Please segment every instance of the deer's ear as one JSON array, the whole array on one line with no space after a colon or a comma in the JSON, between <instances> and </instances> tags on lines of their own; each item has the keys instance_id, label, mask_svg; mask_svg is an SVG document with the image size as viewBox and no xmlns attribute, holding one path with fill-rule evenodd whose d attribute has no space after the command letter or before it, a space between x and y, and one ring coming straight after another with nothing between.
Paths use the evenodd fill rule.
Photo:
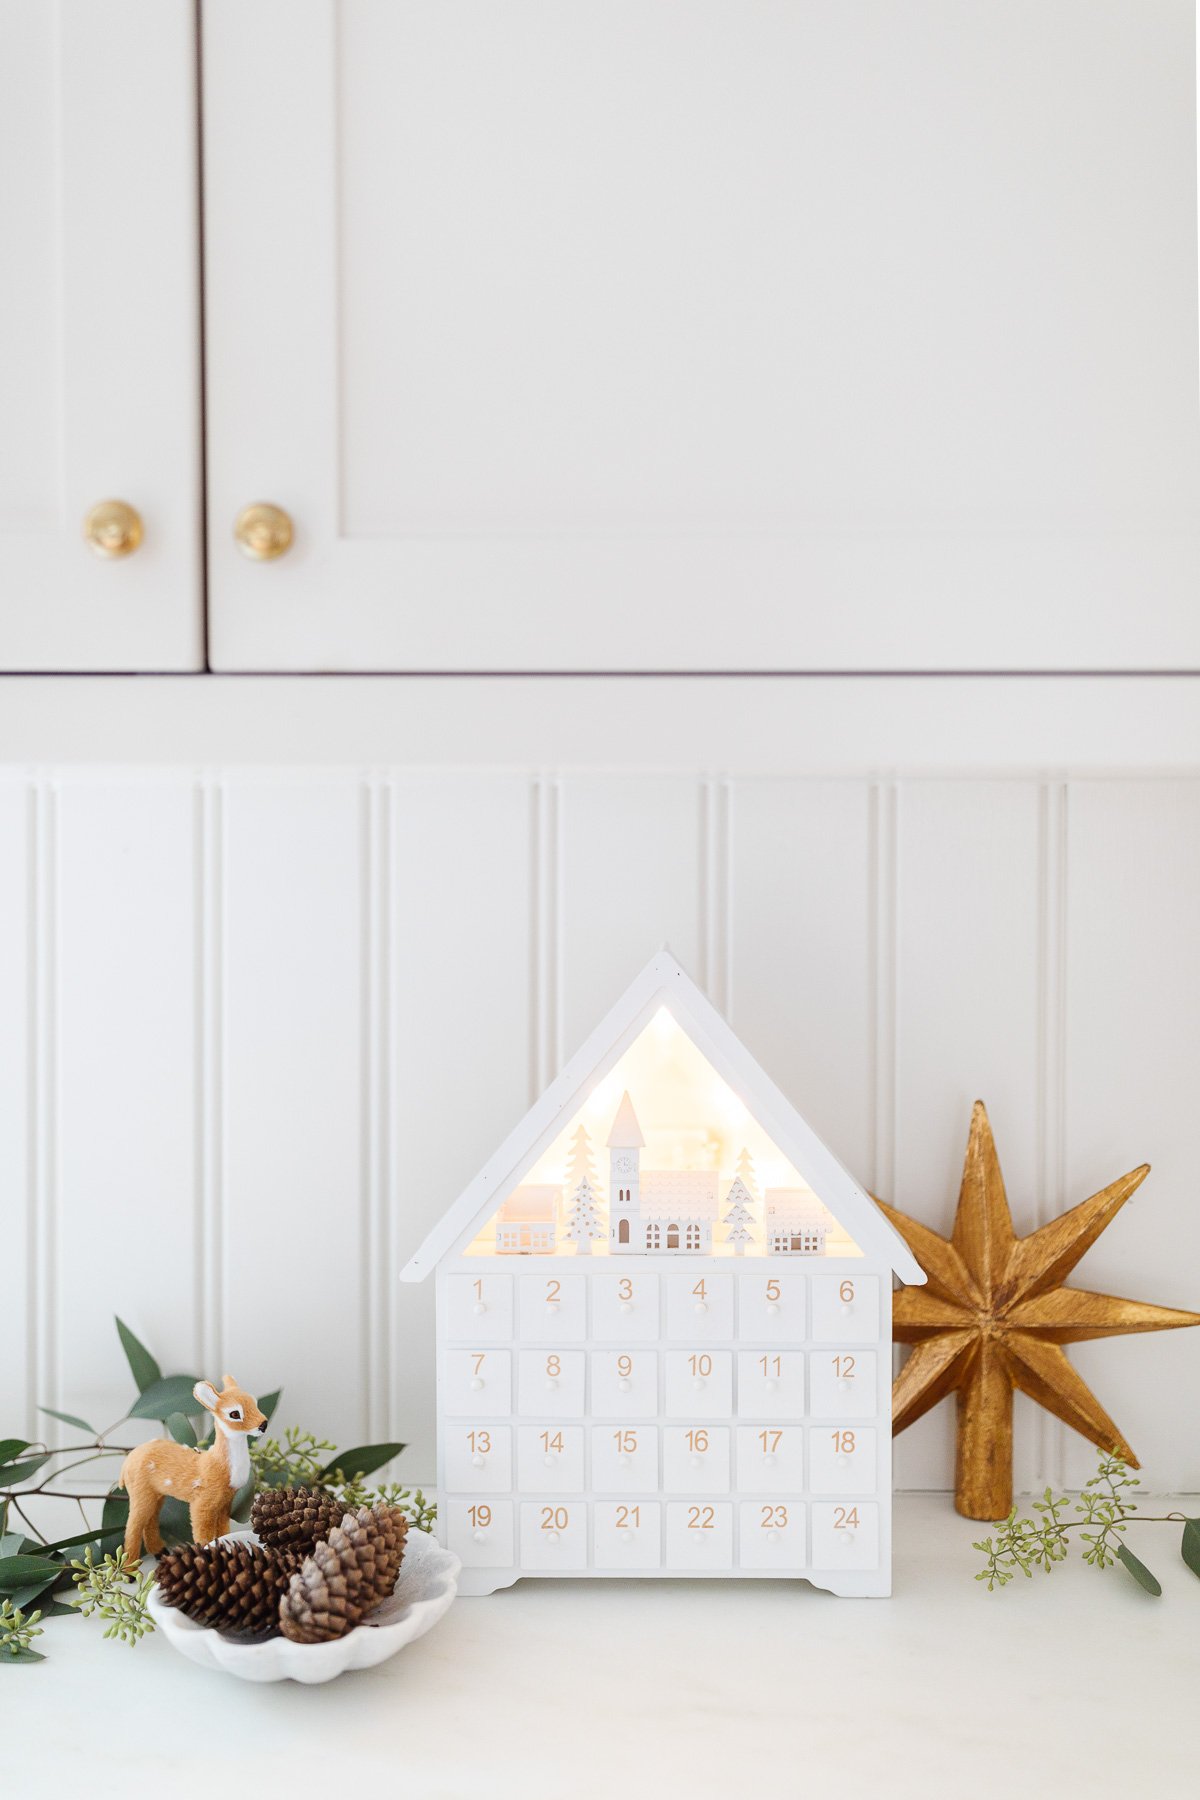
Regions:
<instances>
[{"instance_id":1,"label":"deer's ear","mask_svg":"<svg viewBox=\"0 0 1200 1800\"><path fill-rule=\"evenodd\" d=\"M224 1390L237 1389L237 1384L234 1378L226 1373L223 1377Z\"/></svg>"},{"instance_id":2,"label":"deer's ear","mask_svg":"<svg viewBox=\"0 0 1200 1800\"><path fill-rule=\"evenodd\" d=\"M194 1384L193 1393L202 1406L211 1411L216 1409L219 1397L216 1391L210 1382L202 1380Z\"/></svg>"}]
</instances>

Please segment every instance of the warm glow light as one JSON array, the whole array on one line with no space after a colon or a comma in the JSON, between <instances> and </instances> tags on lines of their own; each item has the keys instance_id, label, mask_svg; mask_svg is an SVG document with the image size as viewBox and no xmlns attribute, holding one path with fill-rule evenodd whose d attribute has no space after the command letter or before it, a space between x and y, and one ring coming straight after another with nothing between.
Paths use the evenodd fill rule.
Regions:
<instances>
[{"instance_id":1,"label":"warm glow light","mask_svg":"<svg viewBox=\"0 0 1200 1800\"><path fill-rule=\"evenodd\" d=\"M606 1226L603 1237L591 1241L590 1255L608 1255L607 1217L610 1199L610 1155L607 1140L624 1093L628 1090L645 1143L639 1153L641 1171L704 1172L717 1177L718 1208L709 1255L734 1255L736 1247L727 1241L727 1196L745 1156L750 1160L755 1197L744 1254L764 1255L764 1196L767 1189L786 1189L819 1206L804 1180L763 1129L741 1098L720 1076L664 1005L590 1094L518 1185L529 1192L528 1211L551 1191L559 1195L555 1255L576 1255L578 1246L565 1237L572 1194L583 1172L578 1134L582 1125L587 1137L583 1148L598 1220ZM858 1249L823 1208L826 1225L826 1255L859 1255ZM472 1246L473 1254L496 1254L495 1220L482 1230Z\"/></svg>"}]
</instances>

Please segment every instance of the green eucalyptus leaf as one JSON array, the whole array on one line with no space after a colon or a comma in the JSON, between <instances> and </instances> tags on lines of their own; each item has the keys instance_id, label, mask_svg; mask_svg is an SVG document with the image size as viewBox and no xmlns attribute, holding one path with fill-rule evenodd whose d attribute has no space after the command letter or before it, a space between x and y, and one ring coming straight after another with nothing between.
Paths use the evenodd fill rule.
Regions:
<instances>
[{"instance_id":1,"label":"green eucalyptus leaf","mask_svg":"<svg viewBox=\"0 0 1200 1800\"><path fill-rule=\"evenodd\" d=\"M278 1406L282 1392L280 1388L265 1396L259 1397L257 1402L259 1409L266 1417L269 1422Z\"/></svg>"},{"instance_id":2,"label":"green eucalyptus leaf","mask_svg":"<svg viewBox=\"0 0 1200 1800\"><path fill-rule=\"evenodd\" d=\"M195 1431L189 1419L181 1412L172 1413L167 1419L166 1423L169 1434L176 1442L191 1447L195 1447L197 1440Z\"/></svg>"},{"instance_id":3,"label":"green eucalyptus leaf","mask_svg":"<svg viewBox=\"0 0 1200 1800\"><path fill-rule=\"evenodd\" d=\"M19 1532L0 1534L0 1559L22 1553L29 1541Z\"/></svg>"},{"instance_id":4,"label":"green eucalyptus leaf","mask_svg":"<svg viewBox=\"0 0 1200 1800\"><path fill-rule=\"evenodd\" d=\"M35 1605L40 1597L49 1594L55 1583L43 1580L31 1583L24 1587L13 1591L7 1596L16 1610L25 1611Z\"/></svg>"},{"instance_id":5,"label":"green eucalyptus leaf","mask_svg":"<svg viewBox=\"0 0 1200 1800\"><path fill-rule=\"evenodd\" d=\"M38 1407L39 1412L57 1420L87 1432L94 1438L99 1436L97 1429L92 1425L78 1416L46 1407Z\"/></svg>"},{"instance_id":6,"label":"green eucalyptus leaf","mask_svg":"<svg viewBox=\"0 0 1200 1800\"><path fill-rule=\"evenodd\" d=\"M25 1450L29 1448L29 1441L15 1438L0 1440L0 1465L10 1462L18 1456Z\"/></svg>"},{"instance_id":7,"label":"green eucalyptus leaf","mask_svg":"<svg viewBox=\"0 0 1200 1800\"><path fill-rule=\"evenodd\" d=\"M389 1462L406 1447L401 1443L385 1443L358 1447L342 1452L338 1452L321 1471L322 1478L330 1476L339 1470L347 1480L376 1471Z\"/></svg>"},{"instance_id":8,"label":"green eucalyptus leaf","mask_svg":"<svg viewBox=\"0 0 1200 1800\"><path fill-rule=\"evenodd\" d=\"M22 1648L16 1651L6 1650L0 1650L0 1666L27 1663L37 1663L45 1660L45 1655L27 1648Z\"/></svg>"},{"instance_id":9,"label":"green eucalyptus leaf","mask_svg":"<svg viewBox=\"0 0 1200 1800\"><path fill-rule=\"evenodd\" d=\"M8 1595L26 1588L36 1581L47 1583L58 1578L62 1566L48 1558L35 1555L14 1555L0 1560L0 1592Z\"/></svg>"},{"instance_id":10,"label":"green eucalyptus leaf","mask_svg":"<svg viewBox=\"0 0 1200 1800\"><path fill-rule=\"evenodd\" d=\"M1154 1597L1161 1596L1162 1590L1161 1585L1155 1576L1125 1544L1121 1543L1116 1550L1116 1557L1145 1591Z\"/></svg>"},{"instance_id":11,"label":"green eucalyptus leaf","mask_svg":"<svg viewBox=\"0 0 1200 1800\"><path fill-rule=\"evenodd\" d=\"M83 1617L77 1604L53 1599L41 1608L43 1620L59 1617Z\"/></svg>"},{"instance_id":12,"label":"green eucalyptus leaf","mask_svg":"<svg viewBox=\"0 0 1200 1800\"><path fill-rule=\"evenodd\" d=\"M1200 1519L1189 1518L1184 1525L1181 1546L1181 1555L1184 1562L1194 1574L1200 1577Z\"/></svg>"},{"instance_id":13,"label":"green eucalyptus leaf","mask_svg":"<svg viewBox=\"0 0 1200 1800\"><path fill-rule=\"evenodd\" d=\"M69 1552L79 1555L89 1546L102 1551L110 1548L123 1539L123 1529L115 1528L105 1531L83 1529L72 1536L38 1547L39 1553L45 1555Z\"/></svg>"},{"instance_id":14,"label":"green eucalyptus leaf","mask_svg":"<svg viewBox=\"0 0 1200 1800\"><path fill-rule=\"evenodd\" d=\"M52 1458L53 1452L48 1452L21 1461L0 1466L0 1487L9 1488L27 1479Z\"/></svg>"},{"instance_id":15,"label":"green eucalyptus leaf","mask_svg":"<svg viewBox=\"0 0 1200 1800\"><path fill-rule=\"evenodd\" d=\"M199 1378L191 1375L176 1375L158 1379L144 1389L130 1411L129 1417L166 1421L174 1413L190 1413L199 1409L194 1397L193 1390Z\"/></svg>"},{"instance_id":16,"label":"green eucalyptus leaf","mask_svg":"<svg viewBox=\"0 0 1200 1800\"><path fill-rule=\"evenodd\" d=\"M159 1515L159 1526L163 1536L169 1546L193 1543L193 1535L189 1508L182 1500L169 1496L163 1502Z\"/></svg>"},{"instance_id":17,"label":"green eucalyptus leaf","mask_svg":"<svg viewBox=\"0 0 1200 1800\"><path fill-rule=\"evenodd\" d=\"M128 1519L129 1507L129 1498L113 1489L103 1503L101 1518L101 1531L106 1532L112 1530L121 1530L122 1536Z\"/></svg>"},{"instance_id":18,"label":"green eucalyptus leaf","mask_svg":"<svg viewBox=\"0 0 1200 1800\"><path fill-rule=\"evenodd\" d=\"M120 1339L139 1393L143 1393L153 1384L162 1379L161 1370L156 1360L118 1316L115 1321Z\"/></svg>"},{"instance_id":19,"label":"green eucalyptus leaf","mask_svg":"<svg viewBox=\"0 0 1200 1800\"><path fill-rule=\"evenodd\" d=\"M235 1495L231 1508L231 1519L239 1523L245 1523L249 1521L252 1503L255 1491L255 1480L252 1474Z\"/></svg>"}]
</instances>

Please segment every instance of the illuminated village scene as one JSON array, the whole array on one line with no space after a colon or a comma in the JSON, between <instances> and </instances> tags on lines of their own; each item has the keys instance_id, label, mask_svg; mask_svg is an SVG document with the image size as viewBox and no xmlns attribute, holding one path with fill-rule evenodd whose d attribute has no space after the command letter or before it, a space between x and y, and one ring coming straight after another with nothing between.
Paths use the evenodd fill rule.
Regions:
<instances>
[{"instance_id":1,"label":"illuminated village scene","mask_svg":"<svg viewBox=\"0 0 1200 1800\"><path fill-rule=\"evenodd\" d=\"M466 1254L500 1256L756 1256L807 1258L859 1256L860 1249L663 1006L475 1237Z\"/></svg>"}]
</instances>

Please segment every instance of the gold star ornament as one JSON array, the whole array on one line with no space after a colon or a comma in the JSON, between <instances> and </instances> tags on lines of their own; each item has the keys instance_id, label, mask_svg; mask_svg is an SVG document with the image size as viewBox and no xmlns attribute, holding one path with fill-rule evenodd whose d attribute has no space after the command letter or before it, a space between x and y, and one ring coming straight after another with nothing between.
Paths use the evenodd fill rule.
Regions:
<instances>
[{"instance_id":1,"label":"gold star ornament","mask_svg":"<svg viewBox=\"0 0 1200 1800\"><path fill-rule=\"evenodd\" d=\"M989 1120L983 1102L975 1103L953 1231L949 1240L881 1202L882 1211L906 1241L929 1278L926 1287L902 1287L894 1297L894 1339L913 1348L893 1384L893 1429L897 1434L954 1391L958 1410L955 1498L957 1510L969 1518L992 1521L1006 1517L1012 1505L1012 1395L1016 1387L1101 1448L1138 1467L1134 1453L1066 1357L1063 1345L1093 1338L1198 1325L1200 1315L1066 1286L1064 1280L1150 1171L1145 1163L1025 1238L1015 1236Z\"/></svg>"}]
</instances>

